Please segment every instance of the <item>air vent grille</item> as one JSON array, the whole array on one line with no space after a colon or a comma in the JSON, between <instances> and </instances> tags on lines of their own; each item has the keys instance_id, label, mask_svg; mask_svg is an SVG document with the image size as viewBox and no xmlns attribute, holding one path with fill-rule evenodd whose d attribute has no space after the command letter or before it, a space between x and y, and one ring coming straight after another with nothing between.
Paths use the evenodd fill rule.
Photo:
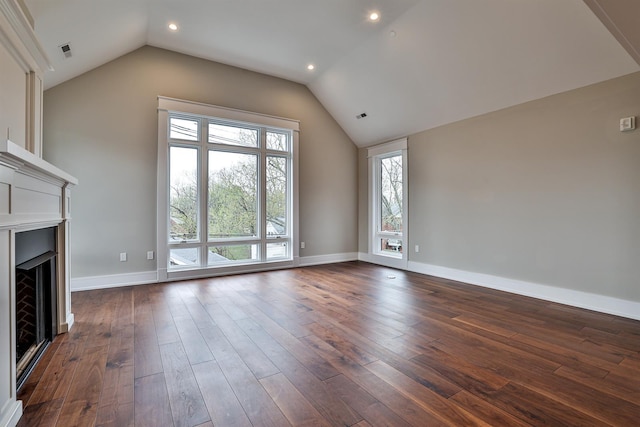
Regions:
<instances>
[{"instance_id":1,"label":"air vent grille","mask_svg":"<svg viewBox=\"0 0 640 427\"><path fill-rule=\"evenodd\" d=\"M59 46L64 58L67 59L71 57L72 57L72 52L71 48L70 43L66 43Z\"/></svg>"}]
</instances>

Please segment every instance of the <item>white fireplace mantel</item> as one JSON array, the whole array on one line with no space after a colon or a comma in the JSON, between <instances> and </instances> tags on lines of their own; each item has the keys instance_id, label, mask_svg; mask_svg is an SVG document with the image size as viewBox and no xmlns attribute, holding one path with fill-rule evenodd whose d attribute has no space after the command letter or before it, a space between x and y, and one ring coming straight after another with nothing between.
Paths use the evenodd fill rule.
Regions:
<instances>
[{"instance_id":1,"label":"white fireplace mantel","mask_svg":"<svg viewBox=\"0 0 640 427\"><path fill-rule=\"evenodd\" d=\"M0 162L4 163L8 165L13 164L16 169L20 171L31 171L40 175L46 179L54 180L58 182L62 181L77 185L77 179L69 174L65 172L32 153L9 140L0 141Z\"/></svg>"},{"instance_id":2,"label":"white fireplace mantel","mask_svg":"<svg viewBox=\"0 0 640 427\"><path fill-rule=\"evenodd\" d=\"M0 141L0 397L0 426L15 425L22 413L22 404L16 398L15 301L15 235L20 232L56 226L57 264L57 281L58 333L68 332L73 323L70 301L68 244L68 232L70 188L78 183L77 179L10 141Z\"/></svg>"}]
</instances>

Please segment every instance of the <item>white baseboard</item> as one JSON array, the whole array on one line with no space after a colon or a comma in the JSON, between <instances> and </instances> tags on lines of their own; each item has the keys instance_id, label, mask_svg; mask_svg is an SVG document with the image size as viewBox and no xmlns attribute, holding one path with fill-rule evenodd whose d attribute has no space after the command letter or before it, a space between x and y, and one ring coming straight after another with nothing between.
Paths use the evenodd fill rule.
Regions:
<instances>
[{"instance_id":1,"label":"white baseboard","mask_svg":"<svg viewBox=\"0 0 640 427\"><path fill-rule=\"evenodd\" d=\"M133 273L98 276L74 278L71 278L70 283L70 288L71 292L89 290L119 287L154 283L158 282L157 271L149 271L147 272L139 272Z\"/></svg>"},{"instance_id":2,"label":"white baseboard","mask_svg":"<svg viewBox=\"0 0 640 427\"><path fill-rule=\"evenodd\" d=\"M12 400L4 403L4 408L0 408L4 412L0 412L0 426L4 426L13 427L17 425L23 413L22 401L18 400Z\"/></svg>"},{"instance_id":3,"label":"white baseboard","mask_svg":"<svg viewBox=\"0 0 640 427\"><path fill-rule=\"evenodd\" d=\"M387 256L375 255L372 254L359 252L358 255L358 260L375 264L391 268L402 270L408 270L408 264L406 260Z\"/></svg>"},{"instance_id":4,"label":"white baseboard","mask_svg":"<svg viewBox=\"0 0 640 427\"><path fill-rule=\"evenodd\" d=\"M409 261L407 269L410 271L489 288L572 306L633 319L640 320L640 302L632 301L574 290L501 277L415 262Z\"/></svg>"},{"instance_id":5,"label":"white baseboard","mask_svg":"<svg viewBox=\"0 0 640 427\"><path fill-rule=\"evenodd\" d=\"M325 264L344 262L350 261L354 261L359 259L358 253L354 252L348 253L341 253L335 254L314 256L302 257L299 258L299 265L300 267L316 265Z\"/></svg>"},{"instance_id":6,"label":"white baseboard","mask_svg":"<svg viewBox=\"0 0 640 427\"><path fill-rule=\"evenodd\" d=\"M60 329L59 327L58 332L59 334L63 333L66 333L71 330L72 327L75 321L75 318L74 313L69 313L67 316L67 322L60 325Z\"/></svg>"},{"instance_id":7,"label":"white baseboard","mask_svg":"<svg viewBox=\"0 0 640 427\"><path fill-rule=\"evenodd\" d=\"M614 315L640 320L640 302L627 300L574 290L479 273L472 272L445 267L409 261L406 270L419 273L457 281L526 296ZM147 284L158 282L157 271L77 278L71 278L71 292L78 291ZM347 253L302 257L298 259L300 267L358 260L375 263L374 259L367 253L360 253L352 252Z\"/></svg>"},{"instance_id":8,"label":"white baseboard","mask_svg":"<svg viewBox=\"0 0 640 427\"><path fill-rule=\"evenodd\" d=\"M158 273L154 271L98 276L71 278L70 288L72 292L79 291L110 288L154 283L158 283ZM307 266L358 260L358 253L344 253L296 258L294 265ZM191 278L208 277L213 277L216 275L208 274L197 275L191 271L186 273L185 277L174 277L166 280L187 280ZM248 269L241 272L251 272L255 269ZM254 270L256 271L269 270L267 265L263 270Z\"/></svg>"}]
</instances>

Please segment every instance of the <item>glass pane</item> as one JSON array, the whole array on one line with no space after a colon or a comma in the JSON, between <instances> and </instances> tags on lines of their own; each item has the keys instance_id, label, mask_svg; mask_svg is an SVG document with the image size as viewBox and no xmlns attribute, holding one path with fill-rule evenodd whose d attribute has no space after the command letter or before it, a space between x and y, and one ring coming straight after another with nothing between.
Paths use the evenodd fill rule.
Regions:
<instances>
[{"instance_id":1,"label":"glass pane","mask_svg":"<svg viewBox=\"0 0 640 427\"><path fill-rule=\"evenodd\" d=\"M289 257L288 252L288 242L279 242L277 243L267 243L266 247L267 253L267 259L287 258Z\"/></svg>"},{"instance_id":2,"label":"glass pane","mask_svg":"<svg viewBox=\"0 0 640 427\"><path fill-rule=\"evenodd\" d=\"M266 207L267 219L266 217L267 236L275 236L287 234L287 172L287 159L282 157L267 156L266 167Z\"/></svg>"},{"instance_id":3,"label":"glass pane","mask_svg":"<svg viewBox=\"0 0 640 427\"><path fill-rule=\"evenodd\" d=\"M209 135L208 139L209 143L225 144L242 146L257 147L258 137L258 131L255 129L250 129L239 127L209 123Z\"/></svg>"},{"instance_id":4,"label":"glass pane","mask_svg":"<svg viewBox=\"0 0 640 427\"><path fill-rule=\"evenodd\" d=\"M198 130L199 128L197 120L175 118L171 117L170 120L170 139L178 139L192 141L198 141Z\"/></svg>"},{"instance_id":5,"label":"glass pane","mask_svg":"<svg viewBox=\"0 0 640 427\"><path fill-rule=\"evenodd\" d=\"M211 265L241 261L245 261L258 260L258 244L246 244L244 245L234 245L214 246L208 248L208 265Z\"/></svg>"},{"instance_id":6,"label":"glass pane","mask_svg":"<svg viewBox=\"0 0 640 427\"><path fill-rule=\"evenodd\" d=\"M170 147L169 157L170 169L169 173L170 185L170 215L169 238L170 242L195 240L199 238L198 217L198 152L197 148Z\"/></svg>"},{"instance_id":7,"label":"glass pane","mask_svg":"<svg viewBox=\"0 0 640 427\"><path fill-rule=\"evenodd\" d=\"M169 263L170 267L188 267L199 266L199 248L180 248L176 249L170 249L170 261Z\"/></svg>"},{"instance_id":8,"label":"glass pane","mask_svg":"<svg viewBox=\"0 0 640 427\"><path fill-rule=\"evenodd\" d=\"M209 239L224 238L253 237L257 236L257 156L250 154L232 153L217 151L209 151L209 166L208 231Z\"/></svg>"},{"instance_id":9,"label":"glass pane","mask_svg":"<svg viewBox=\"0 0 640 427\"><path fill-rule=\"evenodd\" d=\"M266 145L267 149L271 150L288 151L288 134L282 133L270 132L266 132Z\"/></svg>"},{"instance_id":10,"label":"glass pane","mask_svg":"<svg viewBox=\"0 0 640 427\"><path fill-rule=\"evenodd\" d=\"M401 255L403 250L402 244L402 240L400 239L384 238L380 240L381 244L380 251L385 253Z\"/></svg>"},{"instance_id":11,"label":"glass pane","mask_svg":"<svg viewBox=\"0 0 640 427\"><path fill-rule=\"evenodd\" d=\"M402 155L380 159L380 231L402 232L403 226L402 222L403 196L403 192Z\"/></svg>"}]
</instances>

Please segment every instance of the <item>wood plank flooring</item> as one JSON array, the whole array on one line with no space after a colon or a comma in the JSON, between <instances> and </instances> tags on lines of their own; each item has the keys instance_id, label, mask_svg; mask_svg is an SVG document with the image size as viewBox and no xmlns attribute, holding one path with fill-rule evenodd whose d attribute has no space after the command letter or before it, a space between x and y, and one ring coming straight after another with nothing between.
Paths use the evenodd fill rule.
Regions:
<instances>
[{"instance_id":1,"label":"wood plank flooring","mask_svg":"<svg viewBox=\"0 0 640 427\"><path fill-rule=\"evenodd\" d=\"M634 426L640 424L640 322L360 262L321 266L209 279L74 293L71 300L76 322L70 333L58 336L20 392L25 411L19 426L337 426L537 426L541 425L584 426Z\"/></svg>"}]
</instances>

